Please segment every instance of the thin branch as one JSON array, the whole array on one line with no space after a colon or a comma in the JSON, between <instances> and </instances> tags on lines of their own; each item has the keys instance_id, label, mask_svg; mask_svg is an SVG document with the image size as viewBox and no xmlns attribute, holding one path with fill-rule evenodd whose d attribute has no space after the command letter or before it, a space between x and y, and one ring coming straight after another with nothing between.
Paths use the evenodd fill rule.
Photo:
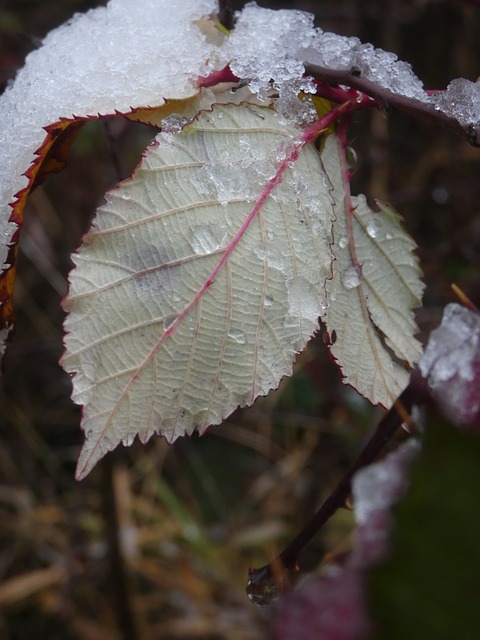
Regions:
<instances>
[{"instance_id":1,"label":"thin branch","mask_svg":"<svg viewBox=\"0 0 480 640\"><path fill-rule=\"evenodd\" d=\"M377 456L401 425L408 418L413 404L419 393L417 380L413 380L399 397L387 414L383 417L374 433L356 460L334 490L307 524L272 562L258 569L249 569L249 579L246 590L250 599L257 604L266 605L276 598L289 582L289 578L298 568L298 559L301 552L310 541L337 510L345 506L351 490L351 480L358 470L370 464Z\"/></svg>"},{"instance_id":2,"label":"thin branch","mask_svg":"<svg viewBox=\"0 0 480 640\"><path fill-rule=\"evenodd\" d=\"M305 64L306 74L311 76L319 82L334 86L343 85L353 88L373 98L380 106L394 108L413 116L433 121L443 127L461 136L474 146L480 146L480 131L472 127L463 127L455 118L436 109L434 105L409 97L397 94L369 80L347 70L335 70L311 64ZM328 92L327 98L332 100L332 94ZM321 95L321 86L317 91Z\"/></svg>"},{"instance_id":3,"label":"thin branch","mask_svg":"<svg viewBox=\"0 0 480 640\"><path fill-rule=\"evenodd\" d=\"M234 13L232 4L233 4L231 0L219 0L219 7L218 20L227 30L232 31L234 24Z\"/></svg>"}]
</instances>

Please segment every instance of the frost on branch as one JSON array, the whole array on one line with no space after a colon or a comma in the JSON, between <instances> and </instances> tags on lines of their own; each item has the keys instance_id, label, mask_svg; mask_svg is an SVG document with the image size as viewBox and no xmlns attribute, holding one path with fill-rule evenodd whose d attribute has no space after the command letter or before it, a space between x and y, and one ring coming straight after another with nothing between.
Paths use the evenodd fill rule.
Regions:
<instances>
[{"instance_id":1,"label":"frost on branch","mask_svg":"<svg viewBox=\"0 0 480 640\"><path fill-rule=\"evenodd\" d=\"M480 429L480 318L479 314L457 304L449 304L445 309L441 325L431 333L429 341L419 365L420 370L428 385L428 389L432 396L452 423L461 426L470 426Z\"/></svg>"},{"instance_id":2,"label":"frost on branch","mask_svg":"<svg viewBox=\"0 0 480 640\"><path fill-rule=\"evenodd\" d=\"M480 141L480 82L473 82L463 78L459 78L452 81L445 91L440 91L432 95L430 99L435 108L444 113L457 119L461 125L471 132L473 138L477 137Z\"/></svg>"},{"instance_id":3,"label":"frost on branch","mask_svg":"<svg viewBox=\"0 0 480 640\"><path fill-rule=\"evenodd\" d=\"M83 477L103 455L123 441L129 445L137 433L144 443L157 431L170 440L220 422L238 406L245 406L278 385L281 377L291 373L295 354L301 351L318 326L318 318L326 307L325 282L330 273L333 212L332 196L315 146L305 145L295 163L288 161L300 143L301 129L281 123L278 114L268 108L218 107L201 115L180 134L161 133L131 180L108 194L106 204L99 209L95 224L74 259L67 310L64 368L73 373L74 401L84 405L83 425L86 441L79 461L78 476ZM263 204L259 198L280 170L285 172Z\"/></svg>"}]
</instances>

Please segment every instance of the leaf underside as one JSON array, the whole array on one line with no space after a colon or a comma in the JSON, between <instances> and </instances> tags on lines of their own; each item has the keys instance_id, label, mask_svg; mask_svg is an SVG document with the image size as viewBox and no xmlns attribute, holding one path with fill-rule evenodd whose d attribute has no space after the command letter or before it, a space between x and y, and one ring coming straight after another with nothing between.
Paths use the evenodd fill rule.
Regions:
<instances>
[{"instance_id":1,"label":"leaf underside","mask_svg":"<svg viewBox=\"0 0 480 640\"><path fill-rule=\"evenodd\" d=\"M336 332L336 341L330 348L333 356L341 368L345 383L349 384L373 403L389 407L408 383L410 366L418 360L422 352L420 343L413 337L417 329L411 309L420 306L423 288L418 260L414 254L415 244L402 227L400 216L388 206L378 202L379 212L374 211L367 205L364 195L352 199L353 209L351 231L348 225L349 213L340 158L342 152L337 137L332 135L327 138L321 160L333 186L336 216L333 232L334 240L333 252L335 256L332 279L326 281L329 305L323 319L330 333ZM360 273L356 270L351 251L361 267Z\"/></svg>"},{"instance_id":2,"label":"leaf underside","mask_svg":"<svg viewBox=\"0 0 480 640\"><path fill-rule=\"evenodd\" d=\"M290 374L295 357L315 331L326 306L325 281L330 275L333 214L331 186L314 145L303 145L295 161L286 163L295 147L300 148L301 130L283 123L272 109L247 106L215 106L177 134L161 133L132 178L109 193L74 261L67 310L64 367L73 375L73 399L84 406L83 427L86 439L78 464L77 477L84 477L105 453L121 442L129 445L138 433L142 443L158 432L170 440L219 423L238 406L245 406L278 385L282 376ZM257 201L273 180L275 184L262 206ZM258 213L251 215L257 202Z\"/></svg>"}]
</instances>

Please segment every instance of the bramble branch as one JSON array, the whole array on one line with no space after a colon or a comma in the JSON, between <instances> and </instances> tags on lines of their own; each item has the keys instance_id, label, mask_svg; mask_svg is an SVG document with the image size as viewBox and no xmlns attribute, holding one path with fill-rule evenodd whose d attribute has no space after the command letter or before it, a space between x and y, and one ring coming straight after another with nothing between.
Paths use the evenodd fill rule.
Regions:
<instances>
[{"instance_id":1,"label":"bramble branch","mask_svg":"<svg viewBox=\"0 0 480 640\"><path fill-rule=\"evenodd\" d=\"M378 105L384 108L393 108L413 116L433 121L444 128L451 131L464 138L473 146L480 147L480 131L473 126L465 128L454 118L437 109L431 104L409 97L397 94L380 86L374 82L358 75L354 71L342 70L335 70L311 64L305 64L306 74L312 76L317 82L317 94L336 102L335 93L331 91L332 86L342 85L350 87L374 99ZM326 85L323 89L322 84Z\"/></svg>"},{"instance_id":2,"label":"bramble branch","mask_svg":"<svg viewBox=\"0 0 480 640\"><path fill-rule=\"evenodd\" d=\"M298 559L301 552L305 547L337 510L345 506L351 490L351 482L357 471L373 462L377 456L402 424L408 420L413 403L421 396L421 384L415 374L410 383L378 425L376 430L356 460L342 479L314 516L273 561L266 565L257 569L249 569L249 579L246 590L250 599L257 604L262 605L270 604L288 584L289 578L298 568Z\"/></svg>"}]
</instances>

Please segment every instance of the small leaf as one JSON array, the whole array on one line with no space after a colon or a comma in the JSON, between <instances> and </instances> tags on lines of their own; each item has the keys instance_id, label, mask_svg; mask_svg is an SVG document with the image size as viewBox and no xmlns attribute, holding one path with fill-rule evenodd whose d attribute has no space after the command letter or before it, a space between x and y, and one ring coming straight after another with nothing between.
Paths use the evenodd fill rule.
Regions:
<instances>
[{"instance_id":1,"label":"small leaf","mask_svg":"<svg viewBox=\"0 0 480 640\"><path fill-rule=\"evenodd\" d=\"M326 140L322 161L333 187L333 195L336 205L336 220L334 224L334 255L333 276L327 283L329 306L323 318L330 333L336 332L337 340L330 348L344 375L344 380L372 402L390 406L406 385L409 377L408 369L421 356L421 346L414 336L416 329L412 309L420 305L423 288L417 259L413 253L415 244L402 227L400 216L388 206L378 202L379 211L375 212L368 207L364 195L352 199L351 228L348 223L350 214L342 170L342 152L337 138L331 134ZM353 255L358 262L356 266Z\"/></svg>"},{"instance_id":2,"label":"small leaf","mask_svg":"<svg viewBox=\"0 0 480 640\"><path fill-rule=\"evenodd\" d=\"M106 204L99 210L94 227L73 259L77 265L71 276L70 295L64 306L71 312L65 324L67 332L63 366L73 374L74 401L84 405L83 426L87 438L78 465L78 477L83 477L103 455L122 441L129 445L137 433L144 443L156 431L170 440L220 422L238 406L245 406L278 385L281 377L291 373L294 358L315 331L325 307L324 280L330 275L333 210L329 187L315 147L301 141L302 130L283 123L272 109L247 106L217 106L177 134L161 133L131 180L108 194Z\"/></svg>"}]
</instances>

